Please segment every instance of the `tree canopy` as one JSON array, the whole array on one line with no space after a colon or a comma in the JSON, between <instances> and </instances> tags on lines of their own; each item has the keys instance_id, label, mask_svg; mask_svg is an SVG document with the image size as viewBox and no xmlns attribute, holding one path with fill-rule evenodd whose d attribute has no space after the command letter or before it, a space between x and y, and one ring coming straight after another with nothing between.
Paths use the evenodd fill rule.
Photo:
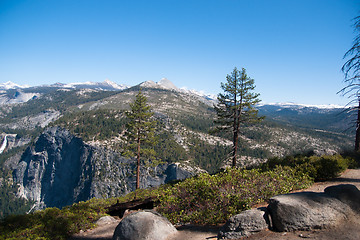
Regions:
<instances>
[{"instance_id":1,"label":"tree canopy","mask_svg":"<svg viewBox=\"0 0 360 240\"><path fill-rule=\"evenodd\" d=\"M254 93L253 90L255 89L254 80L248 76L245 69L243 68L239 70L235 67L231 74L226 75L226 82L221 84L221 88L223 89L223 93L218 94L218 102L214 107L217 114L216 124L218 124L217 129L219 131L228 131L232 132L233 136L232 162L232 166L235 167L238 148L240 129L240 124L260 122L263 118L258 116L258 111L255 107L256 104L260 102L258 93Z\"/></svg>"},{"instance_id":2,"label":"tree canopy","mask_svg":"<svg viewBox=\"0 0 360 240\"><path fill-rule=\"evenodd\" d=\"M126 126L125 136L128 143L128 146L126 150L126 154L130 156L135 156L137 160L136 181L136 189L140 188L140 171L141 157L150 158L155 155L155 151L152 147L156 144L155 131L156 122L153 118L154 113L151 111L151 107L147 103L147 99L140 90L135 99L130 105L130 111L126 112L126 115L129 121Z\"/></svg>"}]
</instances>

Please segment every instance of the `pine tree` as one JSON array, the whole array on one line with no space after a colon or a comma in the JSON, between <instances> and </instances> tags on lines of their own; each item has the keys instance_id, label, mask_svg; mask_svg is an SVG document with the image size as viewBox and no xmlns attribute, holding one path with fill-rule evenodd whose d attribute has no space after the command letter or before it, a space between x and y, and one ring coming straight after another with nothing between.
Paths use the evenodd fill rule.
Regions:
<instances>
[{"instance_id":1,"label":"pine tree","mask_svg":"<svg viewBox=\"0 0 360 240\"><path fill-rule=\"evenodd\" d=\"M357 34L354 40L353 45L349 50L345 53L344 58L351 57L345 63L342 67L342 71L344 72L345 76L344 82L348 85L338 92L348 96L352 100L347 104L351 106L348 109L349 112L355 112L356 117L354 122L356 127L355 134L355 151L360 151L360 15L359 17L354 18L355 22L354 27Z\"/></svg>"},{"instance_id":2,"label":"pine tree","mask_svg":"<svg viewBox=\"0 0 360 240\"><path fill-rule=\"evenodd\" d=\"M137 162L136 177L136 189L140 189L140 172L141 158L143 157L149 159L156 155L153 146L156 144L155 131L156 122L153 118L154 113L151 111L151 107L147 103L147 99L140 90L135 99L130 105L130 111L126 112L126 115L129 121L126 125L126 130L125 135L128 145L126 151L126 155L136 157Z\"/></svg>"},{"instance_id":3,"label":"pine tree","mask_svg":"<svg viewBox=\"0 0 360 240\"><path fill-rule=\"evenodd\" d=\"M240 124L260 122L265 117L258 117L258 111L255 107L256 104L260 102L258 93L253 93L254 88L255 90L254 80L248 77L244 68L240 71L235 67L231 74L226 76L226 83L221 83L221 87L225 93L218 94L218 102L214 107L217 113L217 118L214 122L220 126L216 127L218 131L228 131L232 132L233 137L232 160L232 167L236 167L236 161L240 131Z\"/></svg>"}]
</instances>

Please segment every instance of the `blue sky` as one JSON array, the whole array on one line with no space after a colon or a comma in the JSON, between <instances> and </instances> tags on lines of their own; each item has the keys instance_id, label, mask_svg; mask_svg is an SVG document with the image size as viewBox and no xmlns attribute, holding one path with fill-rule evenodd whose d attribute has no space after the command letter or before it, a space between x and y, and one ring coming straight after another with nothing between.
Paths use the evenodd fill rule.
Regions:
<instances>
[{"instance_id":1,"label":"blue sky","mask_svg":"<svg viewBox=\"0 0 360 240\"><path fill-rule=\"evenodd\" d=\"M99 82L109 79L119 84L134 85L147 80L158 81L165 76L177 86L204 91L215 94L221 91L220 84L234 67L245 68L249 76L255 79L256 89L263 102L291 102L307 104L346 104L348 99L335 93L344 87L343 76L340 70L344 62L343 55L351 46L355 35L352 25L352 19L360 14L360 0L150 0L113 0L0 0L0 83L11 81L19 84L38 85L60 82L65 83L90 81Z\"/></svg>"}]
</instances>

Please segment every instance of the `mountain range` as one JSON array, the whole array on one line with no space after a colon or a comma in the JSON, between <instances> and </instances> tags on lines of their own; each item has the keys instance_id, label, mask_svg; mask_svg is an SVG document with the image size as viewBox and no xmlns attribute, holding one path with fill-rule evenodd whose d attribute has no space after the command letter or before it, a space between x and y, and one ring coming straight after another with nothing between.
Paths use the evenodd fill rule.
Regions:
<instances>
[{"instance_id":1,"label":"mountain range","mask_svg":"<svg viewBox=\"0 0 360 240\"><path fill-rule=\"evenodd\" d=\"M91 89L107 91L117 91L126 89L131 87L124 84L118 84L107 79L102 82L83 82L63 84L64 83L58 83L47 85L31 87L28 85L20 85L9 81L5 83L0 83L0 93L4 93L8 90L13 89L35 89L41 87L57 88L72 89ZM166 78L162 78L159 82L150 81L146 81L139 84L139 86L147 88L156 88L172 90L179 91L187 93L201 96L209 99L216 100L217 96L212 94L208 94L203 91L194 90L190 90L185 88L179 88L174 85L171 81ZM285 103L261 103L260 106L267 105L271 105L286 108L313 108L324 109L343 108L343 106L332 104L324 105L313 105L294 103L289 102ZM18 102L13 103L26 102L32 98L24 99L19 99Z\"/></svg>"},{"instance_id":2,"label":"mountain range","mask_svg":"<svg viewBox=\"0 0 360 240\"><path fill-rule=\"evenodd\" d=\"M214 125L215 114L213 106L216 102L215 96L192 90L180 89L167 79L162 79L158 82L148 81L131 87L117 84L107 80L101 83L81 83L63 84L59 83L36 87L20 86L9 82L0 86L0 113L1 147L3 151L0 155L0 182L12 182L19 185L17 195L35 202L36 208L51 206L59 207L93 197L110 197L123 194L134 189L134 183L131 173L135 166L133 161L120 155L124 145L122 134L125 129L125 112L140 89L147 98L158 122L157 134L159 141L155 148L157 155L156 161L144 168L144 187L158 185L170 180L180 179L202 171L215 172L229 164L229 154L231 146L231 136L223 133L210 135L209 131ZM311 152L318 154L332 154L352 148L353 134L344 132L351 125L351 115L336 106L308 106L290 103L285 104L262 104L257 106L260 115L266 116L266 120L259 124L241 126L239 166L250 166L258 164L269 158L300 153ZM67 194L66 200L58 195L63 192ZM66 177L72 167L71 176ZM65 179L70 179L68 184Z\"/></svg>"}]
</instances>

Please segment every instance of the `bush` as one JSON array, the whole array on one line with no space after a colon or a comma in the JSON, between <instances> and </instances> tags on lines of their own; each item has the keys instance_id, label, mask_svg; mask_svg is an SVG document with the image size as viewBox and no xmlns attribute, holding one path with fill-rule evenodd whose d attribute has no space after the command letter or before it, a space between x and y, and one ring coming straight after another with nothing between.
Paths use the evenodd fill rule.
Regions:
<instances>
[{"instance_id":1,"label":"bush","mask_svg":"<svg viewBox=\"0 0 360 240\"><path fill-rule=\"evenodd\" d=\"M238 169L228 169L216 175L202 174L196 177L188 179L175 185L163 192L159 196L160 204L157 210L165 215L172 223L214 224L223 223L231 216L239 213L244 210L248 209L257 204L266 200L275 195L286 193L309 186L312 182L308 175L302 173L298 174L293 168L279 166L272 170L263 172L257 169L248 170Z\"/></svg>"},{"instance_id":2,"label":"bush","mask_svg":"<svg viewBox=\"0 0 360 240\"><path fill-rule=\"evenodd\" d=\"M289 157L281 158L275 158L271 159L260 167L264 170L269 170L274 168L279 165L284 166L289 166L304 174L308 175L316 181L322 181L331 179L337 177L345 170L351 166L356 166L356 161L352 158L348 157L344 157L338 154L336 155L310 156L298 155Z\"/></svg>"},{"instance_id":3,"label":"bush","mask_svg":"<svg viewBox=\"0 0 360 240\"><path fill-rule=\"evenodd\" d=\"M48 208L44 210L40 210L30 214L24 215L11 215L0 221L0 239L10 239L19 240L23 239L62 240L69 239L70 236L77 232L95 227L94 222L106 214L106 207L110 206L118 202L123 202L133 200L135 196L138 198L145 198L156 195L157 191L161 191L164 187L162 187L155 189L142 189L131 193L124 197L104 199L91 199L85 202L79 202L61 209L55 208Z\"/></svg>"},{"instance_id":4,"label":"bush","mask_svg":"<svg viewBox=\"0 0 360 240\"><path fill-rule=\"evenodd\" d=\"M353 169L360 168L360 152L357 152L351 151L349 152L345 152L341 154L347 160L348 168Z\"/></svg>"},{"instance_id":5,"label":"bush","mask_svg":"<svg viewBox=\"0 0 360 240\"><path fill-rule=\"evenodd\" d=\"M333 156L324 156L318 157L313 160L313 165L315 166L316 172L315 180L317 181L321 181L331 179L339 176L342 172L348 168L348 162L343 158L339 155L335 155Z\"/></svg>"},{"instance_id":6,"label":"bush","mask_svg":"<svg viewBox=\"0 0 360 240\"><path fill-rule=\"evenodd\" d=\"M10 216L4 219L0 224L0 239L56 239L60 240L67 239L74 233L94 227L93 222L103 216L105 211L104 207L110 205L106 200L93 200L93 199L86 202L80 202L68 207L66 207L61 210L57 208L49 208L26 215Z\"/></svg>"}]
</instances>

